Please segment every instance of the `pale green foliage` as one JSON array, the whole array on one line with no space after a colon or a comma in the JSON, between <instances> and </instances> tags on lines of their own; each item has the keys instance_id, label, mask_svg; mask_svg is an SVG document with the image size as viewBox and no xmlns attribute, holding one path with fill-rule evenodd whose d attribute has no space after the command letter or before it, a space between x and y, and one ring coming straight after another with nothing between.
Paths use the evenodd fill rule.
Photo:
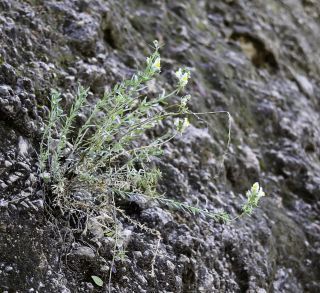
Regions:
<instances>
[{"instance_id":1,"label":"pale green foliage","mask_svg":"<svg viewBox=\"0 0 320 293\"><path fill-rule=\"evenodd\" d=\"M40 148L40 163L41 175L45 182L51 184L53 195L52 205L60 209L63 214L69 214L76 213L87 217L94 214L103 225L100 213L110 214L110 195L126 197L137 195L153 199L158 197L156 190L157 182L162 173L157 168L150 166L152 157L162 154L161 146L178 134L183 132L189 124L187 117L181 118L177 124L176 129L170 130L157 137L150 139L144 145L142 141L146 131L160 124L162 120L169 118L183 116L189 113L187 105L190 96L181 97L180 102L174 105L167 106L167 99L178 94L186 84L190 74L188 70L183 68L175 89L166 95L165 91L150 100L145 93L148 87L148 82L155 78L160 71L161 58L158 52L158 44L155 42L155 51L146 61L146 67L143 71L135 73L131 78L116 85L111 91L107 93L94 105L90 107L86 99L89 90L80 86L69 113L65 114L60 105L61 95L53 90L51 97L51 110ZM85 108L89 113L87 119L79 129L74 128L76 116Z\"/></svg>"},{"instance_id":2,"label":"pale green foliage","mask_svg":"<svg viewBox=\"0 0 320 293\"><path fill-rule=\"evenodd\" d=\"M183 203L170 199L162 198L158 198L158 202L159 201L171 208L173 208L186 211L194 215L197 215L202 214L209 218L210 218L216 221L223 220L221 221L226 222L230 221L230 219L229 215L225 212L212 212L206 209L202 209L195 206L190 205Z\"/></svg>"},{"instance_id":3,"label":"pale green foliage","mask_svg":"<svg viewBox=\"0 0 320 293\"><path fill-rule=\"evenodd\" d=\"M185 131L189 124L188 116L193 115L200 120L199 115L223 113L228 115L229 121L228 146L230 141L230 113L225 111L202 113L191 113L186 105L191 97L187 95L181 97L178 103L168 105L167 100L173 96L178 96L181 91L187 84L191 73L186 69L179 69L175 74L178 80L175 89L168 94L164 91L156 97L150 98L145 93L148 88L148 82L156 78L161 69L161 60L158 50L158 43L154 42L155 51L146 61L146 67L143 71L135 73L132 78L116 84L112 90L104 95L96 104L90 105L87 101L88 89L79 86L74 102L68 114L65 114L60 105L61 95L53 90L51 97L51 109L48 121L43 134L39 156L41 176L46 184L50 185L52 193L51 204L53 208L60 210L62 216L69 219L75 215L79 222L86 222L78 227L80 232L85 233L90 223L99 224L104 230L106 236L115 238L114 256L123 257L124 250L117 247L117 243L120 238L119 234L116 213L120 213L124 218L142 230L158 237L158 248L161 237L159 232L133 220L116 206L115 198L122 197L142 196L146 199L155 200L169 207L183 210L195 215L200 214L212 219L227 222L231 220L226 212L215 212L193 206L160 196L156 190L158 180L161 176L161 172L156 168L152 166L152 157L160 155L162 151L162 145ZM265 194L256 182L247 194L248 201L243 207L243 214L250 214L257 205L259 200ZM173 119L175 128L167 131L158 136L145 139L146 131L160 125L164 119ZM77 116L84 110L88 117L79 128L75 128ZM96 276L92 276L93 281L99 286L103 284L102 280ZM152 273L155 260L155 256L152 261Z\"/></svg>"},{"instance_id":4,"label":"pale green foliage","mask_svg":"<svg viewBox=\"0 0 320 293\"><path fill-rule=\"evenodd\" d=\"M103 224L101 214L110 214L110 196L117 196L128 197L136 195L157 200L165 205L187 211L193 214L203 214L215 220L228 221L229 217L226 213L222 212L215 213L159 196L156 191L157 182L161 176L161 172L150 164L152 157L162 154L161 146L179 133L183 133L189 124L188 115L215 114L220 112L198 113L189 112L187 104L191 97L187 95L181 97L178 104L166 106L168 98L179 93L186 85L190 77L190 72L186 69L180 69L175 72L178 81L175 89L167 95L164 91L156 97L149 99L145 93L149 81L155 78L160 71L161 58L158 52L158 43L155 41L155 52L146 59L146 67L144 71L138 72L129 79L117 84L94 105L90 107L87 102L88 89L79 86L74 102L68 114L65 114L60 106L61 96L58 92L53 91L51 97L51 109L48 122L45 128L40 149L40 165L41 175L46 183L50 182L54 196L53 205L57 207L64 213L79 213L85 216L93 215ZM169 131L155 138L151 139L145 144L140 143L141 139L147 130L151 129L160 124L162 120L174 117L175 130ZM262 190L256 182L247 194L248 201L243 207L244 214L250 214L262 195ZM75 119L85 106L87 108L88 118L79 129L74 129ZM88 192L81 195L76 194L84 190Z\"/></svg>"}]
</instances>

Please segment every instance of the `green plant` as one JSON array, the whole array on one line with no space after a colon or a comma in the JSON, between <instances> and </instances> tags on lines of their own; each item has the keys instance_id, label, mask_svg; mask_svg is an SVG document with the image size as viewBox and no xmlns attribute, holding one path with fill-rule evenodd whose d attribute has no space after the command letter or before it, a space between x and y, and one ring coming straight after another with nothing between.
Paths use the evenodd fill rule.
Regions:
<instances>
[{"instance_id":1,"label":"green plant","mask_svg":"<svg viewBox=\"0 0 320 293\"><path fill-rule=\"evenodd\" d=\"M180 103L168 105L167 100L172 96L179 94L187 83L191 73L185 69L180 69L175 73L178 80L176 88L167 95L164 90L158 97L149 100L143 92L147 89L147 83L160 72L160 56L158 52L158 44L155 42L155 51L147 60L147 65L144 71L136 73L133 77L118 84L89 110L89 117L79 130L74 129L75 119L81 110L89 107L86 98L89 90L80 86L73 105L68 115L60 108L61 94L53 90L51 97L51 110L48 123L45 129L40 149L40 166L42 178L51 185L53 196L52 205L59 208L63 214L77 213L78 217L82 215L87 219L89 214L101 220L101 214L110 213L110 199L112 194L123 197L138 195L157 200L170 206L180 207L191 212L197 212L201 210L158 196L156 189L156 185L161 173L157 168L151 166L151 156L161 155L161 146L183 131L189 124L187 114L190 114L187 105L190 96L186 95L180 98ZM150 140L144 145L138 143L146 131L157 126L165 119L174 117L175 129ZM215 219L219 219L220 215L206 211L205 213ZM225 213L220 218L226 220ZM83 194L84 189L87 193Z\"/></svg>"},{"instance_id":2,"label":"green plant","mask_svg":"<svg viewBox=\"0 0 320 293\"><path fill-rule=\"evenodd\" d=\"M242 210L242 214L247 215L251 215L254 209L254 208L258 207L259 200L263 197L265 196L265 192L263 190L260 186L258 182L257 182L252 185L251 189L246 192L247 200L247 202L243 205Z\"/></svg>"},{"instance_id":3,"label":"green plant","mask_svg":"<svg viewBox=\"0 0 320 293\"><path fill-rule=\"evenodd\" d=\"M152 157L162 155L162 145L171 140L177 135L182 133L189 125L188 117L192 115L197 118L203 114L211 114L224 113L228 115L229 121L228 146L230 141L230 113L223 111L219 112L197 113L190 112L187 105L191 95L181 95L179 102L174 104L167 103L170 97L179 95L187 84L191 74L187 69L181 68L176 72L177 84L172 92L167 93L163 90L158 96L151 98L147 96L148 83L157 76L160 71L160 59L158 42L154 42L155 51L147 60L145 69L133 75L131 79L125 80L115 86L110 92L105 94L96 104L90 105L86 99L89 90L79 86L74 102L67 115L60 106L61 96L59 92L53 91L51 97L51 109L48 121L45 127L39 155L41 177L51 191L50 206L71 223L76 231L86 233L88 226L94 223L104 229L105 235L115 238L114 256L123 257L123 250L118 248L119 230L117 224L117 213L142 230L157 236L158 240L157 248L161 239L159 231L151 229L127 216L116 204L117 199L137 196L156 201L167 206L184 210L193 214L202 214L214 220L221 220L226 223L231 219L226 212L214 212L166 198L158 194L156 189L158 180L161 176L161 172L152 164ZM248 203L243 206L243 214L250 214L253 207L257 206L259 198L259 185L257 192L255 184L248 198ZM88 117L80 127L76 128L76 117L83 111L87 112ZM173 120L174 128L166 131L160 126L165 119ZM159 135L153 135L151 130L156 128ZM145 135L147 131L151 132L149 138L145 140ZM152 262L152 273L155 260L155 256Z\"/></svg>"}]
</instances>

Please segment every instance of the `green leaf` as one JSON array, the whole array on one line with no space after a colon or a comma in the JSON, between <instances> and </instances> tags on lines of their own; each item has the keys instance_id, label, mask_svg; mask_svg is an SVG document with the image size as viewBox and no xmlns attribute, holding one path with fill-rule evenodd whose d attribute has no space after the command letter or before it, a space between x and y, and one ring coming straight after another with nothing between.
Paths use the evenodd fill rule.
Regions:
<instances>
[{"instance_id":1,"label":"green leaf","mask_svg":"<svg viewBox=\"0 0 320 293\"><path fill-rule=\"evenodd\" d=\"M93 276L95 275L91 276L91 277L96 285L102 287L103 286L103 282L101 278L97 276Z\"/></svg>"}]
</instances>

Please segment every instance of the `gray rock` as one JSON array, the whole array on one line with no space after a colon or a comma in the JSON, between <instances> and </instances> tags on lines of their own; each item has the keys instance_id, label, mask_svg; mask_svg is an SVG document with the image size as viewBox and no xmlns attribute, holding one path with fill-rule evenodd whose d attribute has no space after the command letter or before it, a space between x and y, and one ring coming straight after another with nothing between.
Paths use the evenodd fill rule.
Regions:
<instances>
[{"instance_id":1,"label":"gray rock","mask_svg":"<svg viewBox=\"0 0 320 293\"><path fill-rule=\"evenodd\" d=\"M114 1L36 1L0 0L1 45L0 52L0 260L0 291L25 292L87 292L96 289L89 279L93 273L102 277L106 285L110 267L112 272L112 292L315 292L320 292L319 274L320 238L319 168L320 142L318 91L320 82L319 23L320 8L317 1L247 1L241 0L219 1ZM54 88L63 93L63 107L68 111L78 82L91 88L89 102L97 101L104 91L142 67L154 37L161 43L162 71L159 81L152 85L150 98L163 88L169 90L176 82L172 72L182 65L192 69L191 80L185 91L191 94L190 108L196 112L230 111L231 117L231 144L227 150L228 120L226 113L189 116L192 124L185 133L164 146L164 156L154 161L164 173L159 188L168 198L211 210L226 209L233 217L239 214L246 190L258 180L267 193L255 214L227 225L212 222L204 217L173 209L137 197L116 202L132 219L160 232L162 239L157 249L157 238L135 227L120 215L117 220L121 235L105 237L103 228L93 228L87 234L71 233L70 227L86 224L75 212L73 222L65 215L54 218L61 211L49 208L53 197L39 178L37 169L39 144L50 106L50 89ZM141 139L144 144L151 137L162 133L173 124L168 121ZM114 247L127 250L126 256L110 266ZM94 198L95 194L79 190L79 199L86 203L85 198ZM114 227L112 214L105 222L108 231ZM76 121L83 122L87 114L85 108ZM149 275L153 258L156 278ZM108 216L110 206L107 201L105 206ZM60 220L57 231L55 219Z\"/></svg>"},{"instance_id":2,"label":"gray rock","mask_svg":"<svg viewBox=\"0 0 320 293\"><path fill-rule=\"evenodd\" d=\"M76 248L72 253L72 255L77 257L82 258L89 260L94 259L95 257L95 253L93 249L89 247L83 246Z\"/></svg>"},{"instance_id":3,"label":"gray rock","mask_svg":"<svg viewBox=\"0 0 320 293\"><path fill-rule=\"evenodd\" d=\"M0 87L0 96L10 96L12 93L12 88L9 86L3 85L1 86Z\"/></svg>"}]
</instances>

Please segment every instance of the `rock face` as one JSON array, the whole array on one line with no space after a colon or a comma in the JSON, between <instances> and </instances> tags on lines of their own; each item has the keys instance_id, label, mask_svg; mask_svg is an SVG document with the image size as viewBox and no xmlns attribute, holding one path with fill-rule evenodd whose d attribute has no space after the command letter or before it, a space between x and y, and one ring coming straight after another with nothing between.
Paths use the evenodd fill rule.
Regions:
<instances>
[{"instance_id":1,"label":"rock face","mask_svg":"<svg viewBox=\"0 0 320 293\"><path fill-rule=\"evenodd\" d=\"M69 107L78 82L91 88L91 99L97 98L117 81L129 76L135 68L142 66L153 40L157 39L164 45L161 51L163 62L161 87L170 87L173 83L172 71L182 64L192 69L192 81L188 88L192 96L191 107L194 112L228 110L232 116L231 145L225 160L221 160L225 150L228 133L227 115L207 115L209 129L196 120L185 134L166 145L164 155L159 163L164 175L160 188L170 198L214 209L224 208L235 216L244 197L240 195L256 181L260 182L267 194L259 209L252 217L239 220L230 225L209 222L205 219L146 203L133 202L125 208L129 215L149 227L160 230L162 238L155 263L155 277L150 276L149 270L157 244L157 238L140 231L122 218L123 239L128 257L115 261L110 288L115 292L320 292L320 50L320 10L317 0L230 0L226 1L194 0L171 1L111 0L52 1L48 0L0 0L0 248L0 292L107 292L113 242L108 238L99 238L100 247L96 251L96 242L81 243L76 239L68 239L64 230L58 238L52 223L44 216L44 194L37 175L37 155L44 119L48 112L48 98L51 87L63 92L64 107ZM93 274L105 280L101 289L90 279Z\"/></svg>"}]
</instances>

